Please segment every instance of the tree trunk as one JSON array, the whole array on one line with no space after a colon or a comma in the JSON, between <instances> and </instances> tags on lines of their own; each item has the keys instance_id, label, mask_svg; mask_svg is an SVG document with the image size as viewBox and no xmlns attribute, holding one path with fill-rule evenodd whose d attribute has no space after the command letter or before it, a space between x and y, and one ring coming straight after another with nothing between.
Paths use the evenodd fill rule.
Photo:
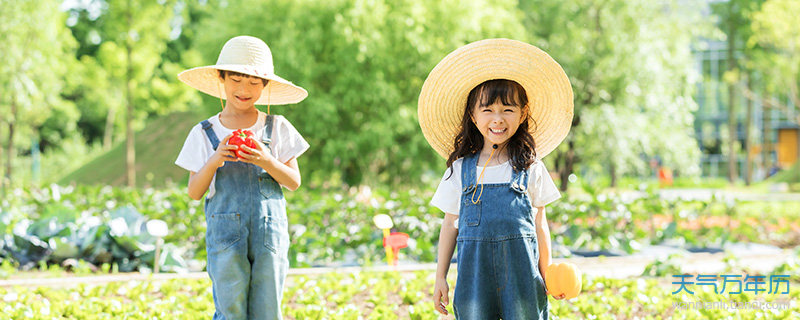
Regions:
<instances>
[{"instance_id":1,"label":"tree trunk","mask_svg":"<svg viewBox=\"0 0 800 320\"><path fill-rule=\"evenodd\" d=\"M612 161L610 164L610 176L611 180L610 181L610 187L615 188L617 187L617 179L616 166Z\"/></svg>"},{"instance_id":2,"label":"tree trunk","mask_svg":"<svg viewBox=\"0 0 800 320\"><path fill-rule=\"evenodd\" d=\"M6 157L6 170L4 182L3 184L10 188L12 180L11 179L13 174L12 169L12 163L14 155L14 148L13 143L15 131L15 124L17 117L17 111L16 100L12 96L11 107L11 117L8 122L8 135Z\"/></svg>"},{"instance_id":3,"label":"tree trunk","mask_svg":"<svg viewBox=\"0 0 800 320\"><path fill-rule=\"evenodd\" d=\"M134 134L132 126L133 113L132 92L132 61L131 56L132 46L130 33L128 33L126 41L127 64L126 81L127 114L126 117L126 159L127 183L129 187L135 187L136 183L135 156ZM131 1L128 0L128 6L126 14L129 29L132 26L131 15Z\"/></svg>"},{"instance_id":4,"label":"tree trunk","mask_svg":"<svg viewBox=\"0 0 800 320\"><path fill-rule=\"evenodd\" d=\"M763 130L762 134L763 144L763 165L767 176L768 176L772 166L771 151L772 151L771 134L772 129L771 126L771 114L772 110L767 104L762 104L763 114Z\"/></svg>"},{"instance_id":5,"label":"tree trunk","mask_svg":"<svg viewBox=\"0 0 800 320\"><path fill-rule=\"evenodd\" d=\"M736 148L737 136L736 117L735 96L734 92L735 88L735 83L728 83L728 128L729 133L728 138L729 142L728 147L728 178L730 183L734 183L737 178L737 159ZM728 67L726 71L733 72L736 67L736 63L734 55L735 51L735 45L736 27L730 20L728 24L727 51L727 57Z\"/></svg>"},{"instance_id":6,"label":"tree trunk","mask_svg":"<svg viewBox=\"0 0 800 320\"><path fill-rule=\"evenodd\" d=\"M104 131L103 146L104 151L110 150L112 144L113 130L114 120L116 116L116 107L111 107L108 112Z\"/></svg>"},{"instance_id":7,"label":"tree trunk","mask_svg":"<svg viewBox=\"0 0 800 320\"><path fill-rule=\"evenodd\" d=\"M749 186L752 182L752 171L753 156L751 150L752 146L751 141L751 125L753 109L753 104L751 100L747 98L745 126L744 149L746 153L745 180L745 184ZM746 85L749 91L752 89L752 77L748 76Z\"/></svg>"},{"instance_id":8,"label":"tree trunk","mask_svg":"<svg viewBox=\"0 0 800 320\"><path fill-rule=\"evenodd\" d=\"M573 172L573 168L576 161L574 143L571 138L568 138L568 149L565 154L561 157L559 157L563 159L563 165L561 170L559 170L560 178L561 182L560 185L560 189L562 192L566 192L568 188L569 181L569 177Z\"/></svg>"}]
</instances>

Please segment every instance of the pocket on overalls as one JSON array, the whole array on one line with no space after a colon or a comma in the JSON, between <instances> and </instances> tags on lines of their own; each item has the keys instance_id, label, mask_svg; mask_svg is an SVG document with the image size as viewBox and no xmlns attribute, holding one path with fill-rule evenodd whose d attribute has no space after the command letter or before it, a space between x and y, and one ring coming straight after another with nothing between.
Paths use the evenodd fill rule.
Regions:
<instances>
[{"instance_id":1,"label":"pocket on overalls","mask_svg":"<svg viewBox=\"0 0 800 320\"><path fill-rule=\"evenodd\" d=\"M228 248L240 239L240 213L213 213L208 217L207 226L207 244L209 247L210 251L222 251Z\"/></svg>"},{"instance_id":2,"label":"pocket on overalls","mask_svg":"<svg viewBox=\"0 0 800 320\"><path fill-rule=\"evenodd\" d=\"M274 197L276 193L276 189L279 190L280 186L265 170L258 175L259 192L266 198L270 198Z\"/></svg>"},{"instance_id":3,"label":"pocket on overalls","mask_svg":"<svg viewBox=\"0 0 800 320\"><path fill-rule=\"evenodd\" d=\"M275 217L276 216L265 216L264 219L264 245L267 249L273 253L278 253L279 250L283 250L286 245L283 239L283 233L282 231L287 223L286 221Z\"/></svg>"},{"instance_id":4,"label":"pocket on overalls","mask_svg":"<svg viewBox=\"0 0 800 320\"><path fill-rule=\"evenodd\" d=\"M467 226L478 226L481 218L481 213L482 203L483 202L479 201L475 204L468 200L462 203L462 207L460 215L462 215L463 223Z\"/></svg>"}]
</instances>

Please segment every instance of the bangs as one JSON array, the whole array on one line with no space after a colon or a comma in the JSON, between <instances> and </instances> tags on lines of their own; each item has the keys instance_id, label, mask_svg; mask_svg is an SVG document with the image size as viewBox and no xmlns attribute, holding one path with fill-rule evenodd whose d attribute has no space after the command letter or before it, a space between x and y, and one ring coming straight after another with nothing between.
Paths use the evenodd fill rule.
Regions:
<instances>
[{"instance_id":1,"label":"bangs","mask_svg":"<svg viewBox=\"0 0 800 320\"><path fill-rule=\"evenodd\" d=\"M223 79L227 76L235 76L239 77L257 79L262 80L265 86L266 84L269 80L264 78L263 78L233 71L225 70L218 69L219 74Z\"/></svg>"},{"instance_id":2,"label":"bangs","mask_svg":"<svg viewBox=\"0 0 800 320\"><path fill-rule=\"evenodd\" d=\"M477 103L476 107L485 107L493 104L498 101L505 106L516 106L521 108L527 104L527 96L523 87L514 81L503 79L484 81L473 90L477 90Z\"/></svg>"}]
</instances>

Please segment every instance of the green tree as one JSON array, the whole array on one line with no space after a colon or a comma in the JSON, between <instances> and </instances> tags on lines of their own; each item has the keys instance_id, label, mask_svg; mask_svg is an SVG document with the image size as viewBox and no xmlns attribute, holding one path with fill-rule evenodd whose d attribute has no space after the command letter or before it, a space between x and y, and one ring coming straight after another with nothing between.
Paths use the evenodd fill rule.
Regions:
<instances>
[{"instance_id":1,"label":"green tree","mask_svg":"<svg viewBox=\"0 0 800 320\"><path fill-rule=\"evenodd\" d=\"M427 1L413 0L391 1L301 1L273 1L267 5L259 1L245 1L231 2L221 7L218 15L204 23L193 47L202 52L205 64L213 64L224 42L232 36L243 34L258 36L272 48L276 73L308 89L310 97L296 106L271 107L271 112L286 115L313 147L299 159L305 180L328 181L337 176L348 184L389 182L394 183L416 181L422 173L433 170L438 175L444 163L426 143L418 126L416 109L419 91L426 76L439 60L451 51L469 42L491 37L525 38L524 30L519 22L519 14L513 1ZM209 113L219 111L218 102L206 98Z\"/></svg>"},{"instance_id":2,"label":"green tree","mask_svg":"<svg viewBox=\"0 0 800 320\"><path fill-rule=\"evenodd\" d=\"M37 2L10 0L0 2L0 33L3 37L2 62L0 62L0 90L6 94L0 95L0 112L6 126L5 153L5 178L2 185L11 184L13 175L12 169L17 148L28 145L35 140L41 126L53 112L62 115L69 115L71 106L63 101L60 95L64 77L70 65L75 63L72 53L75 43L65 25L65 15L58 10L59 2L50 0Z\"/></svg>"},{"instance_id":3,"label":"green tree","mask_svg":"<svg viewBox=\"0 0 800 320\"><path fill-rule=\"evenodd\" d=\"M78 23L72 26L73 33L82 37L80 54L83 65L83 77L73 93L77 103L87 108L82 117L89 126L102 133L104 148L109 149L117 136L124 137L126 144L126 168L128 185L135 186L135 141L134 130L141 127L144 120L149 114L163 114L170 111L184 109L187 102L196 96L185 94L189 91L166 79L166 73L176 73L181 69L180 62L163 59L173 30L174 14L178 1L121 0L91 1L88 7L78 7L70 9ZM124 127L124 134L118 129Z\"/></svg>"},{"instance_id":4,"label":"green tree","mask_svg":"<svg viewBox=\"0 0 800 320\"><path fill-rule=\"evenodd\" d=\"M762 97L766 106L781 110L791 120L800 125L800 25L797 18L800 13L800 2L789 0L767 0L758 11L752 13L752 34L748 42L750 46L761 45L764 49L753 67L763 74L762 80L764 93ZM783 102L773 97L785 97L790 103Z\"/></svg>"},{"instance_id":5,"label":"green tree","mask_svg":"<svg viewBox=\"0 0 800 320\"><path fill-rule=\"evenodd\" d=\"M696 173L699 150L691 136L692 112L696 107L691 94L693 76L690 43L699 30L697 8L682 6L670 1L578 0L568 1L529 0L520 2L520 7L525 14L525 24L531 36L531 41L553 56L564 68L573 86L575 101L575 113L571 131L566 140L554 153L555 166L561 178L561 189L566 191L570 177L580 162L587 171L608 171L613 183L618 175L647 172L647 157L658 155L663 159L664 165L682 169L681 173Z\"/></svg>"}]
</instances>

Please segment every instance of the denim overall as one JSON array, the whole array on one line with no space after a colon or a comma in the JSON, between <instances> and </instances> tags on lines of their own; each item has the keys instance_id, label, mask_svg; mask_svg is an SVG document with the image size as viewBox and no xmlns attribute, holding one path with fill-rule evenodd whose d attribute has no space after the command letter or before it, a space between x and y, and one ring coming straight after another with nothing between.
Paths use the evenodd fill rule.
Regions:
<instances>
[{"instance_id":1,"label":"denim overall","mask_svg":"<svg viewBox=\"0 0 800 320\"><path fill-rule=\"evenodd\" d=\"M528 171L513 171L510 183L485 184L480 200L474 204L471 199L478 199L481 189L480 185L476 185L476 172L478 153L465 157L462 167L462 182L463 187L458 224L457 251L457 279L453 303L456 319L548 319L548 304L543 281L538 268L539 256L532 204L527 192Z\"/></svg>"},{"instance_id":2,"label":"denim overall","mask_svg":"<svg viewBox=\"0 0 800 320\"><path fill-rule=\"evenodd\" d=\"M212 282L215 311L213 319L281 319L280 305L283 287L288 269L288 248L289 244L288 225L283 194L280 185L263 169L255 165L243 162L225 162L224 166L217 169L215 184L215 195L205 203L207 263L207 270ZM201 124L216 151L220 141L206 119ZM273 117L268 115L262 140L266 148L270 146Z\"/></svg>"}]
</instances>

